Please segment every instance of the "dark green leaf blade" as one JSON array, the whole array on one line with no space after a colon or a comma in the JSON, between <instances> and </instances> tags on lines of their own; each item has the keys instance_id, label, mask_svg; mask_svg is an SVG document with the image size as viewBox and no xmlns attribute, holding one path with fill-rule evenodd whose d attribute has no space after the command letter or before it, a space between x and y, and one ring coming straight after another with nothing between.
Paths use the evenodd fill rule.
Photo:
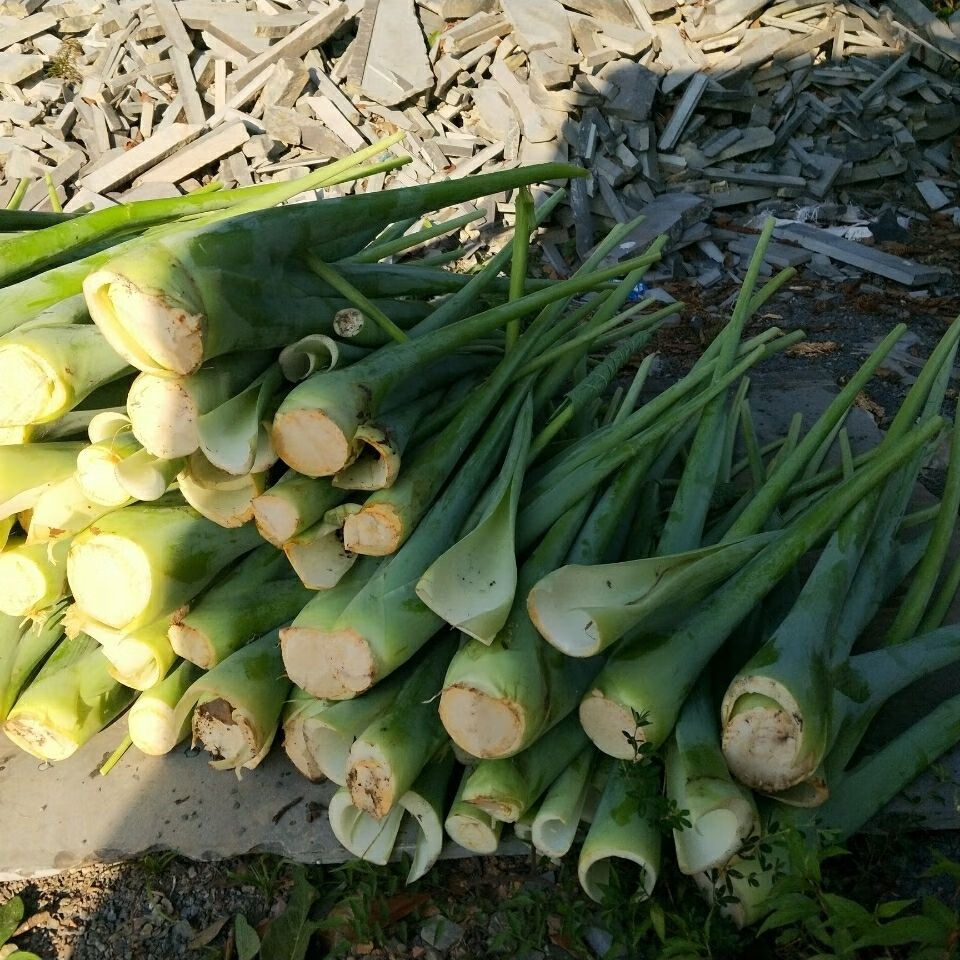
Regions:
<instances>
[{"instance_id":1,"label":"dark green leaf blade","mask_svg":"<svg viewBox=\"0 0 960 960\"><path fill-rule=\"evenodd\" d=\"M264 938L261 947L261 955L272 960L304 960L312 936L320 924L309 918L310 908L316 897L316 892L306 879L306 872L302 866L297 866L294 872L294 886L288 901L286 910L274 920Z\"/></svg>"}]
</instances>

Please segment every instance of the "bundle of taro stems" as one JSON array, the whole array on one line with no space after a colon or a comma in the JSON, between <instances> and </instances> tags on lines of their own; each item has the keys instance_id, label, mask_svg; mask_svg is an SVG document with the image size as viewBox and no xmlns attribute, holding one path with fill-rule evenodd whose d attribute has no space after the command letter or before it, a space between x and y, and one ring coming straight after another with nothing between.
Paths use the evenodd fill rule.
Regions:
<instances>
[{"instance_id":1,"label":"bundle of taro stems","mask_svg":"<svg viewBox=\"0 0 960 960\"><path fill-rule=\"evenodd\" d=\"M960 658L960 627L943 625L960 577L946 555L960 501L960 445L954 425L946 484L940 502L918 504L918 475L948 429L940 414L960 339L960 319L944 334L877 445L854 454L843 421L905 329L896 326L811 425L794 418L786 435L762 446L754 429L748 372L803 337L771 328L747 338L747 324L794 273L788 269L757 286L773 222L764 227L729 320L685 375L652 390L650 339L682 309L633 294L666 242L606 267L638 222L617 225L569 280L528 279L528 240L564 195L558 188L535 204L527 185L584 175L577 167L542 165L399 190L278 205L304 191L362 178L403 161L379 159L387 140L293 182L128 204L79 215L0 213L0 455L0 718L11 741L43 760L62 760L118 718L130 731L106 770L131 742L145 754L164 755L189 736L224 770L257 768L281 731L284 751L304 776L337 784L328 811L334 834L352 855L386 864L406 822L415 880L433 865L446 838L478 854L496 851L505 823L549 857L563 858L579 838L579 880L592 898L625 877L649 895L660 871L665 836L680 866L740 924L762 917L777 873L790 870L786 828L814 843L819 830L848 837L960 736L960 696L947 700L869 753L860 746L882 704L913 681ZM464 226L476 213L431 224L428 212L515 190L515 238L468 276L442 269L459 252L417 257L426 242Z\"/></svg>"}]
</instances>

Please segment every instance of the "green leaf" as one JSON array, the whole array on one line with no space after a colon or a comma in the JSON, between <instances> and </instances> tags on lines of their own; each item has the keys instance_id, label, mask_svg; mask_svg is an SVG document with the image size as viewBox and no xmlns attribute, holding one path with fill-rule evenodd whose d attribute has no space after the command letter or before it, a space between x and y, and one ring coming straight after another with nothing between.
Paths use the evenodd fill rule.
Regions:
<instances>
[{"instance_id":1,"label":"green leaf","mask_svg":"<svg viewBox=\"0 0 960 960\"><path fill-rule=\"evenodd\" d=\"M889 919L894 917L908 907L915 903L916 899L902 899L887 902L880 904L876 909L875 913L878 918L883 919Z\"/></svg>"},{"instance_id":2,"label":"green leaf","mask_svg":"<svg viewBox=\"0 0 960 960\"><path fill-rule=\"evenodd\" d=\"M659 904L652 902L650 905L649 914L652 926L657 936L663 944L666 940L666 927L665 916L663 911Z\"/></svg>"},{"instance_id":3,"label":"green leaf","mask_svg":"<svg viewBox=\"0 0 960 960\"><path fill-rule=\"evenodd\" d=\"M273 921L261 944L261 955L272 960L304 960L312 936L319 926L318 922L310 920L309 915L310 908L316 897L316 892L307 880L305 868L298 866L294 870L294 884L285 911Z\"/></svg>"},{"instance_id":4,"label":"green leaf","mask_svg":"<svg viewBox=\"0 0 960 960\"><path fill-rule=\"evenodd\" d=\"M910 943L943 943L945 931L940 923L923 916L898 917L860 938L854 945L855 950L870 946L898 946Z\"/></svg>"},{"instance_id":5,"label":"green leaf","mask_svg":"<svg viewBox=\"0 0 960 960\"><path fill-rule=\"evenodd\" d=\"M38 955L32 952L18 950L17 952L11 955L7 960L43 960Z\"/></svg>"},{"instance_id":6,"label":"green leaf","mask_svg":"<svg viewBox=\"0 0 960 960\"><path fill-rule=\"evenodd\" d=\"M839 921L848 926L864 929L870 929L874 923L873 915L861 905L850 899L835 894L823 893L823 900L830 913L830 920L835 924Z\"/></svg>"},{"instance_id":7,"label":"green leaf","mask_svg":"<svg viewBox=\"0 0 960 960\"><path fill-rule=\"evenodd\" d=\"M20 924L24 914L24 905L22 900L18 895L0 905L0 946L6 943Z\"/></svg>"},{"instance_id":8,"label":"green leaf","mask_svg":"<svg viewBox=\"0 0 960 960\"><path fill-rule=\"evenodd\" d=\"M758 931L758 936L762 936L767 931L790 925L802 920L817 916L819 912L817 904L809 898L800 894L796 894L784 899L792 902L783 903L768 916Z\"/></svg>"},{"instance_id":9,"label":"green leaf","mask_svg":"<svg viewBox=\"0 0 960 960\"><path fill-rule=\"evenodd\" d=\"M237 914L234 923L235 942L238 960L252 960L260 950L260 938L256 931L249 923L243 914Z\"/></svg>"}]
</instances>

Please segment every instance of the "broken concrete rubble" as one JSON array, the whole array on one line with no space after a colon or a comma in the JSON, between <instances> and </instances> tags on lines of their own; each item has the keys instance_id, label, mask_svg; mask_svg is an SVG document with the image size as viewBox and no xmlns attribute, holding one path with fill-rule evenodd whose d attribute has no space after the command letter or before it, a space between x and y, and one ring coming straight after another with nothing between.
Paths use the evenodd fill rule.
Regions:
<instances>
[{"instance_id":1,"label":"broken concrete rubble","mask_svg":"<svg viewBox=\"0 0 960 960\"><path fill-rule=\"evenodd\" d=\"M580 259L612 224L644 214L647 221L629 242L640 245L665 231L669 239L662 275L680 271L713 283L716 264L735 274L752 247L749 235L728 229L731 217L752 228L765 210L788 222L808 208L859 206L864 237L882 209L909 218L955 214L960 196L960 166L953 136L960 127L959 34L915 0L894 0L878 7L854 0L828 6L808 0L709 0L705 5L658 0L212 0L77 0L0 0L0 165L0 199L11 196L20 175L36 180L22 200L26 208L46 209L51 203L44 174L69 208L107 205L157 182L191 190L219 175L228 184L246 185L284 177L360 148L399 128L407 137L394 151L413 157L406 167L339 190L374 189L564 157L586 166L591 177L574 185L557 222L572 231ZM770 262L811 263L846 276L865 271L907 283L935 283L928 270L852 239L790 230L785 222ZM554 260L565 248L556 237L544 242Z\"/></svg>"}]
</instances>

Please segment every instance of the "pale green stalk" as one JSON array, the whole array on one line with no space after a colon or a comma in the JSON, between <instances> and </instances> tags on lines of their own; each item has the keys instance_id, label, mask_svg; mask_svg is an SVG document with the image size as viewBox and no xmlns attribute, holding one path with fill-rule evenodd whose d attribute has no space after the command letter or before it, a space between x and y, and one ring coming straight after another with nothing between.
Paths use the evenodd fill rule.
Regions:
<instances>
[{"instance_id":1,"label":"pale green stalk","mask_svg":"<svg viewBox=\"0 0 960 960\"><path fill-rule=\"evenodd\" d=\"M224 529L202 517L190 507L172 500L148 505L132 505L101 518L96 525L75 536L67 560L68 583L76 601L88 615L113 628L131 628L148 623L163 612L177 609L192 600L224 567L259 544L259 538L253 525L236 529Z\"/></svg>"},{"instance_id":2,"label":"pale green stalk","mask_svg":"<svg viewBox=\"0 0 960 960\"><path fill-rule=\"evenodd\" d=\"M118 486L130 499L146 502L155 502L165 495L186 465L186 459L181 457L170 460L156 457L141 447L125 455L114 464L114 475Z\"/></svg>"},{"instance_id":3,"label":"pale green stalk","mask_svg":"<svg viewBox=\"0 0 960 960\"><path fill-rule=\"evenodd\" d=\"M66 557L70 542L69 537L50 543L8 545L0 554L0 612L13 617L33 616L62 598L66 590Z\"/></svg>"},{"instance_id":4,"label":"pale green stalk","mask_svg":"<svg viewBox=\"0 0 960 960\"><path fill-rule=\"evenodd\" d=\"M53 485L72 476L75 468L77 456L85 444L81 442L61 442L37 444L7 445L0 447L0 519L4 519L33 508L41 495Z\"/></svg>"},{"instance_id":5,"label":"pale green stalk","mask_svg":"<svg viewBox=\"0 0 960 960\"><path fill-rule=\"evenodd\" d=\"M327 590L335 587L356 562L359 555L345 548L343 530L347 519L361 510L360 504L347 502L327 510L320 520L284 543L282 549L293 570L304 585L311 590Z\"/></svg>"},{"instance_id":6,"label":"pale green stalk","mask_svg":"<svg viewBox=\"0 0 960 960\"><path fill-rule=\"evenodd\" d=\"M456 794L447 814L444 826L449 837L460 846L476 854L490 855L496 852L503 827L503 821L496 819L475 804L463 801L463 794L473 768L469 768L464 771Z\"/></svg>"},{"instance_id":7,"label":"pale green stalk","mask_svg":"<svg viewBox=\"0 0 960 960\"><path fill-rule=\"evenodd\" d=\"M275 630L238 650L195 681L182 696L176 707L173 723L177 729L192 715L192 739L194 744L199 742L211 756L210 765L217 769L234 769L239 776L241 769L255 769L268 753L280 723L281 714L291 686L284 672Z\"/></svg>"},{"instance_id":8,"label":"pale green stalk","mask_svg":"<svg viewBox=\"0 0 960 960\"><path fill-rule=\"evenodd\" d=\"M404 672L398 672L360 697L343 701L319 700L295 686L284 712L284 748L289 758L304 776L315 782L326 778L341 786L346 786L348 755L354 740L392 704L404 679Z\"/></svg>"},{"instance_id":9,"label":"pale green stalk","mask_svg":"<svg viewBox=\"0 0 960 960\"><path fill-rule=\"evenodd\" d=\"M130 367L116 354L93 324L83 321L87 316L82 296L77 295L54 306L0 339L0 427L51 422L66 414L98 387L123 375Z\"/></svg>"},{"instance_id":10,"label":"pale green stalk","mask_svg":"<svg viewBox=\"0 0 960 960\"><path fill-rule=\"evenodd\" d=\"M133 745L146 755L159 756L167 754L186 737L190 730L189 718L185 718L181 724L177 725L174 718L176 705L187 690L201 676L202 671L193 664L181 662L162 680L141 694L133 704L127 716L129 736Z\"/></svg>"},{"instance_id":11,"label":"pale green stalk","mask_svg":"<svg viewBox=\"0 0 960 960\"><path fill-rule=\"evenodd\" d=\"M461 796L463 801L477 805L499 821L514 823L529 810L547 789L589 745L575 715L571 714L559 722L535 744L509 758L487 759L479 761L471 772Z\"/></svg>"},{"instance_id":12,"label":"pale green stalk","mask_svg":"<svg viewBox=\"0 0 960 960\"><path fill-rule=\"evenodd\" d=\"M659 611L681 603L690 608L738 570L770 542L770 536L755 536L738 542L663 556L593 565L567 564L548 574L533 586L528 595L528 611L541 636L555 648L568 656L589 657L598 654Z\"/></svg>"},{"instance_id":13,"label":"pale green stalk","mask_svg":"<svg viewBox=\"0 0 960 960\"><path fill-rule=\"evenodd\" d=\"M885 564L919 463L914 462L888 483L886 492L873 491L852 509L824 549L793 607L756 654L736 675L723 698L722 711L724 753L737 778L755 789L775 795L809 781L812 787L831 742L831 695L828 678L832 670L845 660L858 632L844 618L846 610L875 609L869 599L880 570ZM956 347L940 344L904 402L888 433L887 443L909 434L922 405L921 422L938 411L946 381L942 372ZM960 498L960 454L954 449L946 498L953 501L941 515L940 538L949 537ZM915 630L929 593L923 585L918 592L910 593L909 615L898 614L895 627ZM913 584L934 582L942 562L943 549L929 547ZM845 475L853 473L853 456L843 430L840 435Z\"/></svg>"},{"instance_id":14,"label":"pale green stalk","mask_svg":"<svg viewBox=\"0 0 960 960\"><path fill-rule=\"evenodd\" d=\"M348 787L341 787L330 799L328 813L331 830L340 844L355 857L384 867L390 860L403 817L406 811L398 803L381 821L354 805Z\"/></svg>"},{"instance_id":15,"label":"pale green stalk","mask_svg":"<svg viewBox=\"0 0 960 960\"><path fill-rule=\"evenodd\" d=\"M201 446L201 418L247 389L270 365L273 356L264 352L250 352L219 358L188 378L144 373L137 377L130 389L127 407L135 437L154 457L172 459L190 455Z\"/></svg>"},{"instance_id":16,"label":"pale green stalk","mask_svg":"<svg viewBox=\"0 0 960 960\"><path fill-rule=\"evenodd\" d=\"M491 758L510 757L529 746L571 712L600 667L599 658L569 659L542 641L528 614L526 598L533 585L565 560L587 564L601 558L615 538L623 516L633 502L649 464L642 459L618 476L591 510L592 492L559 519L522 566L514 605L504 627L490 646L470 640L459 650L447 672L439 712L451 739L474 757Z\"/></svg>"},{"instance_id":17,"label":"pale green stalk","mask_svg":"<svg viewBox=\"0 0 960 960\"><path fill-rule=\"evenodd\" d=\"M21 694L7 716L2 730L15 745L41 760L56 761L65 759L111 722L129 705L136 694L110 677L108 659L90 638L78 637L75 641L63 640L60 647L67 645L75 654L58 658L57 667L41 673Z\"/></svg>"},{"instance_id":18,"label":"pale green stalk","mask_svg":"<svg viewBox=\"0 0 960 960\"><path fill-rule=\"evenodd\" d=\"M385 817L413 785L429 761L446 742L446 737L436 709L435 698L442 685L443 677L457 644L457 636L451 632L435 641L404 681L393 702L352 744L347 762L347 785L354 805L378 819Z\"/></svg>"},{"instance_id":19,"label":"pale green stalk","mask_svg":"<svg viewBox=\"0 0 960 960\"><path fill-rule=\"evenodd\" d=\"M333 488L329 479L305 477L289 469L279 480L256 498L252 505L257 528L263 538L279 549L322 519L325 513L342 502L346 494Z\"/></svg>"},{"instance_id":20,"label":"pale green stalk","mask_svg":"<svg viewBox=\"0 0 960 960\"><path fill-rule=\"evenodd\" d=\"M546 791L538 807L532 826L532 841L538 853L559 860L568 853L573 843L592 786L591 782L597 753L592 746L587 746L577 754ZM532 749L543 749L542 743Z\"/></svg>"},{"instance_id":21,"label":"pale green stalk","mask_svg":"<svg viewBox=\"0 0 960 960\"><path fill-rule=\"evenodd\" d=\"M88 499L74 476L70 476L51 486L39 496L33 506L27 531L27 544L50 543L54 541L66 540L86 529L109 512L112 508Z\"/></svg>"},{"instance_id":22,"label":"pale green stalk","mask_svg":"<svg viewBox=\"0 0 960 960\"><path fill-rule=\"evenodd\" d=\"M255 638L290 621L309 601L313 595L299 581L291 577L284 557L265 545L253 551L235 567L229 570L192 604L189 611L176 617L168 630L169 639L176 654L204 669L210 669Z\"/></svg>"},{"instance_id":23,"label":"pale green stalk","mask_svg":"<svg viewBox=\"0 0 960 960\"><path fill-rule=\"evenodd\" d=\"M236 475L259 472L276 461L266 424L271 410L279 401L279 395L283 387L283 375L279 364L272 364L247 387L229 399L199 416L196 424L199 451L218 469ZM271 463L260 463L264 458L258 455L265 445L270 451Z\"/></svg>"},{"instance_id":24,"label":"pale green stalk","mask_svg":"<svg viewBox=\"0 0 960 960\"><path fill-rule=\"evenodd\" d=\"M280 638L285 670L295 685L318 698L328 699L323 689L318 689L311 679L316 676L315 659L318 653L315 643L317 635L326 635L334 625L340 615L378 569L380 562L372 558L361 558L344 575L334 587L316 592L289 626L280 630Z\"/></svg>"},{"instance_id":25,"label":"pale green stalk","mask_svg":"<svg viewBox=\"0 0 960 960\"><path fill-rule=\"evenodd\" d=\"M356 361L367 355L370 351L364 347L342 342L324 334L310 334L285 347L280 353L278 362L285 378L289 381L295 383L305 379L314 373L332 370ZM342 317L343 312L336 316Z\"/></svg>"},{"instance_id":26,"label":"pale green stalk","mask_svg":"<svg viewBox=\"0 0 960 960\"><path fill-rule=\"evenodd\" d=\"M167 637L167 631L174 614L167 612L146 625L131 629L118 629L110 627L91 617L75 604L67 609L65 625L69 637L83 633L100 643L104 653L110 663L109 672L114 679L133 689L145 690L160 682L176 661L176 656Z\"/></svg>"},{"instance_id":27,"label":"pale green stalk","mask_svg":"<svg viewBox=\"0 0 960 960\"><path fill-rule=\"evenodd\" d=\"M643 809L630 784L628 769L625 765L612 764L596 813L580 851L578 862L578 876L582 889L596 902L603 902L608 887L612 885L612 871L617 869L616 860L630 861L641 869L641 888L636 894L650 897L660 871L661 839L658 823Z\"/></svg>"},{"instance_id":28,"label":"pale green stalk","mask_svg":"<svg viewBox=\"0 0 960 960\"><path fill-rule=\"evenodd\" d=\"M93 443L78 453L75 478L84 496L91 501L112 508L122 507L130 501L130 495L117 478L117 467L120 462L143 449L129 428L118 431L110 437Z\"/></svg>"},{"instance_id":29,"label":"pale green stalk","mask_svg":"<svg viewBox=\"0 0 960 960\"><path fill-rule=\"evenodd\" d=\"M435 410L442 397L441 391L434 391L391 410L380 413L372 420L360 425L354 436L354 442L359 451L353 461L334 475L331 481L334 487L358 490L377 490L389 488L396 482L401 466L401 457L412 437L414 430L428 412Z\"/></svg>"},{"instance_id":30,"label":"pale green stalk","mask_svg":"<svg viewBox=\"0 0 960 960\"><path fill-rule=\"evenodd\" d=\"M665 761L665 782L667 796L674 801L678 810L685 811L690 826L673 830L679 868L683 874L693 875L723 866L735 855L747 838L759 830L760 824L756 805L749 790L733 780L721 753L716 711L706 678L702 679L681 710L673 736L668 743Z\"/></svg>"},{"instance_id":31,"label":"pale green stalk","mask_svg":"<svg viewBox=\"0 0 960 960\"><path fill-rule=\"evenodd\" d=\"M517 568L515 552L515 525L522 482L530 445L532 422L532 403L528 397L520 411L501 470L490 491L484 513L468 533L433 562L417 583L416 592L421 601L453 627L484 643L491 643L505 623L513 604L517 580Z\"/></svg>"},{"instance_id":32,"label":"pale green stalk","mask_svg":"<svg viewBox=\"0 0 960 960\"><path fill-rule=\"evenodd\" d=\"M63 606L51 610L43 617L26 626L20 618L4 617L0 621L0 724L4 720L22 690L29 682L43 661L63 637Z\"/></svg>"},{"instance_id":33,"label":"pale green stalk","mask_svg":"<svg viewBox=\"0 0 960 960\"><path fill-rule=\"evenodd\" d=\"M423 769L414 784L400 799L400 807L411 815L418 828L410 869L405 882L409 884L421 878L429 871L439 858L444 843L444 817L448 788L455 765L452 749L442 748Z\"/></svg>"},{"instance_id":34,"label":"pale green stalk","mask_svg":"<svg viewBox=\"0 0 960 960\"><path fill-rule=\"evenodd\" d=\"M259 468L259 472L238 476L216 469L198 450L187 461L183 469L177 476L179 490L184 499L203 516L222 527L235 528L242 526L254 518L253 501L264 492L267 481L266 468Z\"/></svg>"}]
</instances>

